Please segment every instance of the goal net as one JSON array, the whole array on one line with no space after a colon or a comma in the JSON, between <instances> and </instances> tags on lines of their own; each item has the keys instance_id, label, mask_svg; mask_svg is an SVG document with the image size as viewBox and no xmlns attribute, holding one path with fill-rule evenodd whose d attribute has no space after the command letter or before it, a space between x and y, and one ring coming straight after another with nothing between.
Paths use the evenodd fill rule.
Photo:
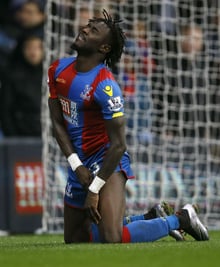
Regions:
<instances>
[{"instance_id":1,"label":"goal net","mask_svg":"<svg viewBox=\"0 0 220 267\"><path fill-rule=\"evenodd\" d=\"M80 26L85 24L89 18L99 15L104 8L117 17L123 19L123 24L127 37L126 45L122 60L114 72L125 97L125 106L127 121L126 132L127 146L131 156L133 169L137 179L127 183L127 213L134 214L140 212L163 200L170 202L176 210L186 203L197 203L200 208L200 216L208 227L214 229L220 229L220 113L219 109L220 97L220 44L219 40L220 32L220 8L217 0L183 0L107 1L92 0L88 1L76 0L48 0L46 10L48 17L45 27L45 73L43 90L42 109L43 137L43 161L45 173L45 196L43 216L43 227L49 232L63 231L63 197L66 178L66 161L60 151L52 133L47 103L48 93L46 82L46 75L49 64L57 58L71 55L70 46Z\"/></svg>"}]
</instances>

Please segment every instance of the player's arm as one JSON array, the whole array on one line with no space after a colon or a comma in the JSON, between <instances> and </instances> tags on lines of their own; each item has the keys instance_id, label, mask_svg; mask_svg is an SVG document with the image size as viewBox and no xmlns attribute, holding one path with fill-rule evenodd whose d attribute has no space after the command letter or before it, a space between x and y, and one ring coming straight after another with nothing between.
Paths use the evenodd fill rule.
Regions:
<instances>
[{"instance_id":1,"label":"player's arm","mask_svg":"<svg viewBox=\"0 0 220 267\"><path fill-rule=\"evenodd\" d=\"M48 102L50 113L53 129L55 137L62 151L67 158L73 153L75 153L75 152L69 138L69 136L66 130L64 123L63 115L60 102L58 98L50 98L49 97Z\"/></svg>"},{"instance_id":2,"label":"player's arm","mask_svg":"<svg viewBox=\"0 0 220 267\"><path fill-rule=\"evenodd\" d=\"M115 170L120 161L121 158L126 149L125 134L125 122L124 115L120 117L109 120L106 120L105 123L107 132L110 142L110 147L109 147L100 170L89 187L88 193L86 201L85 206L89 210L91 217L96 224L100 221L101 217L98 211L99 192L105 183Z\"/></svg>"},{"instance_id":3,"label":"player's arm","mask_svg":"<svg viewBox=\"0 0 220 267\"><path fill-rule=\"evenodd\" d=\"M90 171L85 167L83 165L75 151L65 127L63 115L61 106L60 102L58 98L50 98L49 97L48 102L51 118L54 134L55 137L60 147L60 148L66 157L73 171L75 171L77 176L84 187L88 187L89 184L92 178Z\"/></svg>"},{"instance_id":4,"label":"player's arm","mask_svg":"<svg viewBox=\"0 0 220 267\"><path fill-rule=\"evenodd\" d=\"M106 128L110 143L110 147L108 149L103 162L102 166L99 171L97 175L106 182L109 177L110 177L116 168L120 161L122 156L124 153L126 149L125 132L125 120L124 115L120 117L111 119L112 120L105 120L105 122Z\"/></svg>"}]
</instances>

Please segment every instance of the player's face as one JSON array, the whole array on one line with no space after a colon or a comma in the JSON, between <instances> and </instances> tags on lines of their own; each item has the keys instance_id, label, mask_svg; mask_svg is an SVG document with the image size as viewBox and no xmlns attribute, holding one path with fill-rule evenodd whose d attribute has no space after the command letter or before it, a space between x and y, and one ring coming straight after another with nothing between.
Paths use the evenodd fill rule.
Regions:
<instances>
[{"instance_id":1,"label":"player's face","mask_svg":"<svg viewBox=\"0 0 220 267\"><path fill-rule=\"evenodd\" d=\"M79 52L90 53L94 53L98 52L102 44L109 44L110 38L110 30L107 25L103 22L90 21L86 26L82 27L80 31L73 44L73 48L77 50Z\"/></svg>"}]
</instances>

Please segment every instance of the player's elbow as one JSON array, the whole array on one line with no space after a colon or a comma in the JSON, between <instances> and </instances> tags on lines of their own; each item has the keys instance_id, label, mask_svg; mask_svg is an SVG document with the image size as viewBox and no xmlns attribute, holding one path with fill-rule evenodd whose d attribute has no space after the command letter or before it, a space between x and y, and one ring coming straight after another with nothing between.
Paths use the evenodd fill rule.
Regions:
<instances>
[{"instance_id":1,"label":"player's elbow","mask_svg":"<svg viewBox=\"0 0 220 267\"><path fill-rule=\"evenodd\" d=\"M122 155L127 149L127 148L125 144L124 143L121 147L121 149Z\"/></svg>"},{"instance_id":2,"label":"player's elbow","mask_svg":"<svg viewBox=\"0 0 220 267\"><path fill-rule=\"evenodd\" d=\"M119 143L121 144L116 144L115 147L116 152L117 150L117 154L121 154L122 155L126 150L127 149L125 144L123 143Z\"/></svg>"}]
</instances>

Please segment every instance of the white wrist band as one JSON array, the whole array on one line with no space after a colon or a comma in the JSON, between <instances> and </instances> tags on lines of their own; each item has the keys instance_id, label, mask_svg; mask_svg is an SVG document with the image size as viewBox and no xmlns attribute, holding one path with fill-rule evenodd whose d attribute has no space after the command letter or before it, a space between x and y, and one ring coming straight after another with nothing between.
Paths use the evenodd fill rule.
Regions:
<instances>
[{"instance_id":1,"label":"white wrist band","mask_svg":"<svg viewBox=\"0 0 220 267\"><path fill-rule=\"evenodd\" d=\"M67 159L73 171L75 171L77 167L81 166L82 165L83 165L78 156L76 153L72 153Z\"/></svg>"},{"instance_id":2,"label":"white wrist band","mask_svg":"<svg viewBox=\"0 0 220 267\"><path fill-rule=\"evenodd\" d=\"M93 180L88 189L92 192L96 194L98 194L101 188L104 186L105 182L105 181L97 176L95 176L94 180Z\"/></svg>"}]
</instances>

